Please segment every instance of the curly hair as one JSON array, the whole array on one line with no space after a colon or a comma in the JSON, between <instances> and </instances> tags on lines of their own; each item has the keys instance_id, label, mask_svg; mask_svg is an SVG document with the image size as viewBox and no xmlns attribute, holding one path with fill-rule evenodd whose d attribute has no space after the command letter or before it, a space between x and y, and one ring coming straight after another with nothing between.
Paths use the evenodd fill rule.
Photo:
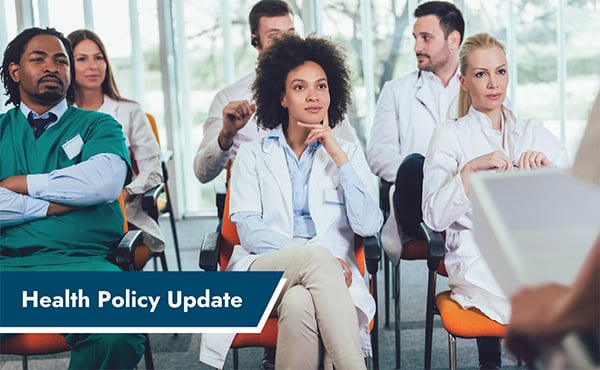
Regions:
<instances>
[{"instance_id":1,"label":"curly hair","mask_svg":"<svg viewBox=\"0 0 600 370\"><path fill-rule=\"evenodd\" d=\"M10 75L9 67L11 63L20 64L21 58L26 48L29 41L36 36L41 35L48 35L53 36L59 39L63 45L68 55L70 66L71 81L75 81L75 70L74 61L71 43L62 33L53 28L48 27L44 29L36 27L32 27L24 30L13 39L6 47L0 71L0 76L3 82L5 93L9 98L4 105L12 104L18 106L21 101L19 90L19 84L14 81ZM66 97L70 102L74 97L73 83L67 89Z\"/></svg>"},{"instance_id":2,"label":"curly hair","mask_svg":"<svg viewBox=\"0 0 600 370\"><path fill-rule=\"evenodd\" d=\"M332 128L343 120L348 106L351 102L351 90L350 73L345 61L345 53L342 48L328 39L310 36L304 39L296 35L284 35L260 55L256 69L256 77L252 86L253 96L256 106L256 113L257 125L266 130L274 129L281 124L286 128L288 123L288 111L280 105L280 101L285 92L285 84L288 73L292 70L308 61L312 61L321 66L326 73L331 101L328 111L329 124Z\"/></svg>"}]
</instances>

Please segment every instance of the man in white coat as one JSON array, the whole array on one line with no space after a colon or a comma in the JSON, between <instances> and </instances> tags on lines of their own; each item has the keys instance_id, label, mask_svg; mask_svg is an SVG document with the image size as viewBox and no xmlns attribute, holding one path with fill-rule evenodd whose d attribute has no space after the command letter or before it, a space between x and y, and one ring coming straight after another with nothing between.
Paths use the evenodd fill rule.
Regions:
<instances>
[{"instance_id":1,"label":"man in white coat","mask_svg":"<svg viewBox=\"0 0 600 370\"><path fill-rule=\"evenodd\" d=\"M216 178L226 166L229 160L234 160L241 143L253 141L265 137L267 132L258 128L253 115L255 108L252 98L251 86L255 79L255 73L252 72L233 84L220 90L214 98L209 109L208 117L204 124L203 133L203 138L194 159L194 173L201 183L207 183ZM250 44L260 53L270 47L274 40L287 33L295 33L293 21L293 11L287 2L280 0L261 0L254 5L249 14L249 21L251 33ZM344 123L334 130L336 136L348 141L356 142L356 135L346 119Z\"/></svg>"},{"instance_id":2,"label":"man in white coat","mask_svg":"<svg viewBox=\"0 0 600 370\"><path fill-rule=\"evenodd\" d=\"M414 50L417 58L418 70L395 80L386 82L381 91L376 108L370 139L367 146L367 159L372 172L382 179L394 184L398 168L406 156L412 153L425 154L435 126L442 121L457 119L457 99L459 90L458 69L458 51L463 38L464 28L464 20L460 11L454 4L443 1L431 1L419 5L414 12L416 20L412 30L415 41ZM382 244L393 263L397 263L400 257L402 247L396 224L396 218L393 205L390 205L391 213L382 230ZM390 194L391 201L395 187L391 186Z\"/></svg>"}]
</instances>

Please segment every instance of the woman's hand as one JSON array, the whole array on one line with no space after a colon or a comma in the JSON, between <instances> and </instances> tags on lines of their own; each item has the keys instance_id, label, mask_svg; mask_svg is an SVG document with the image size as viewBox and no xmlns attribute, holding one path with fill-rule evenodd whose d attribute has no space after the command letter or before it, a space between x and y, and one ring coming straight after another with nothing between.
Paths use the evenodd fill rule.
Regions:
<instances>
[{"instance_id":1,"label":"woman's hand","mask_svg":"<svg viewBox=\"0 0 600 370\"><path fill-rule=\"evenodd\" d=\"M349 288L352 283L352 273L350 269L343 259L337 258L337 259L340 264L342 268L346 284Z\"/></svg>"},{"instance_id":2,"label":"woman's hand","mask_svg":"<svg viewBox=\"0 0 600 370\"><path fill-rule=\"evenodd\" d=\"M333 134L328 121L328 115L326 114L323 121L319 124L307 124L302 122L298 122L299 126L311 129L304 143L309 144L315 141L319 141L333 160L338 168L345 164L349 160L346 154L342 149Z\"/></svg>"},{"instance_id":3,"label":"woman's hand","mask_svg":"<svg viewBox=\"0 0 600 370\"><path fill-rule=\"evenodd\" d=\"M519 168L524 169L532 169L546 167L554 167L554 164L547 158L543 152L528 150L521 154L518 164Z\"/></svg>"},{"instance_id":4,"label":"woman's hand","mask_svg":"<svg viewBox=\"0 0 600 370\"><path fill-rule=\"evenodd\" d=\"M510 158L500 151L495 151L490 153L477 157L468 162L465 166L462 171L476 172L484 170L497 169L495 170L502 171L510 170L514 167Z\"/></svg>"},{"instance_id":5,"label":"woman's hand","mask_svg":"<svg viewBox=\"0 0 600 370\"><path fill-rule=\"evenodd\" d=\"M466 163L460 173L465 193L468 194L470 187L470 183L469 178L472 173L485 170L495 169L499 171L505 171L512 170L513 166L511 159L500 151L496 151L477 157Z\"/></svg>"}]
</instances>

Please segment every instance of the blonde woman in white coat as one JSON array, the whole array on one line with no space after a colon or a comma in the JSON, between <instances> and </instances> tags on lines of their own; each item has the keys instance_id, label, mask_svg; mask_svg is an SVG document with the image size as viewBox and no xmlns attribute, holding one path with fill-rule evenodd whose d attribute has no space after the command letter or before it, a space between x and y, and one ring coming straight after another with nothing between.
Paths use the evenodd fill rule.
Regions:
<instances>
[{"instance_id":1,"label":"blonde woman in white coat","mask_svg":"<svg viewBox=\"0 0 600 370\"><path fill-rule=\"evenodd\" d=\"M377 203L369 169L361 150L354 144L337 139L332 133L332 127L341 122L350 98L350 80L343 53L336 45L325 39L309 37L305 39L289 34L261 54L257 68L257 77L253 86L258 124L264 129L271 130L263 140L241 145L232 169L231 180L230 217L237 227L242 244L235 247L227 269L257 271L283 271L287 280L274 311L279 319L275 365L277 369L317 369L319 364L321 342L325 351L326 364L333 364L336 369L365 369L364 357L371 354L368 325L375 313L375 305L364 279L358 271L354 253L354 233L364 236L376 235L382 223L382 216ZM231 339L216 335L204 335L200 360L221 368L223 358L217 358L215 348L227 349Z\"/></svg>"},{"instance_id":2,"label":"blonde woman in white coat","mask_svg":"<svg viewBox=\"0 0 600 370\"><path fill-rule=\"evenodd\" d=\"M491 274L474 241L472 231L473 225L471 204L468 197L470 188L469 178L472 173L482 171L534 170L538 168L559 166L566 167L568 163L565 147L538 121L518 120L504 104L508 84L508 68L503 45L488 34L476 34L466 39L459 53L461 90L459 98L459 121L446 123L435 129L427 154L424 167L423 198L423 219L432 228L439 231L446 230L446 253L445 262L453 298L464 308L475 307L497 322L507 324L510 317L510 303ZM500 366L500 338L478 338L480 368L496 368Z\"/></svg>"},{"instance_id":3,"label":"blonde woman in white coat","mask_svg":"<svg viewBox=\"0 0 600 370\"><path fill-rule=\"evenodd\" d=\"M126 206L127 221L143 232L145 245L152 251L157 252L164 250L164 237L158 225L142 208L140 195L163 182L160 160L160 149L144 112L138 103L121 97L118 91L106 52L104 44L97 34L87 29L81 29L72 32L67 36L71 42L73 47L76 73L76 78L74 82L75 98L74 104L82 109L95 110L109 114L115 118L122 126L130 156L137 171L133 176L132 180L123 190L121 194Z\"/></svg>"}]
</instances>

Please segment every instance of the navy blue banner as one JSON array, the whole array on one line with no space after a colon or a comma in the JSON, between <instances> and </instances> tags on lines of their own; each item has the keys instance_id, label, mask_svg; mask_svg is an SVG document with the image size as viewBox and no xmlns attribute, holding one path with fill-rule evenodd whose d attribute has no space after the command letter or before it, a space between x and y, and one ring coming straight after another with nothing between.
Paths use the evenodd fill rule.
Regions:
<instances>
[{"instance_id":1,"label":"navy blue banner","mask_svg":"<svg viewBox=\"0 0 600 370\"><path fill-rule=\"evenodd\" d=\"M270 312L283 285L282 272L137 272L120 273L116 272L0 272L0 332L8 333L15 332L47 331L68 328L77 328L78 332L133 331L137 328L143 328L149 332L162 332L170 329L185 328L208 332L259 332Z\"/></svg>"}]
</instances>

